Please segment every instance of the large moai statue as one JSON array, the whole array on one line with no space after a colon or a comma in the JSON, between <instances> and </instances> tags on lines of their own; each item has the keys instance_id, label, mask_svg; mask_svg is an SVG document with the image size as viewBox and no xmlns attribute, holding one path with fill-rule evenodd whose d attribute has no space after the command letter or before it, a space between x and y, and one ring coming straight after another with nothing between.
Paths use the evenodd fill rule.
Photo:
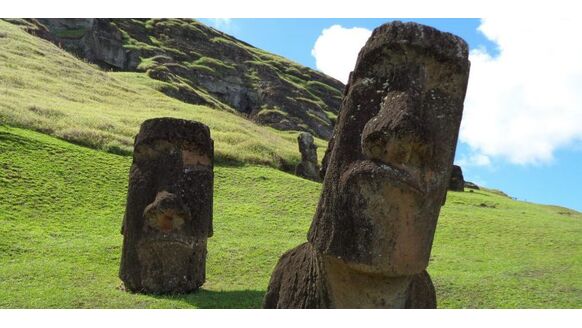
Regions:
<instances>
[{"instance_id":1,"label":"large moai statue","mask_svg":"<svg viewBox=\"0 0 582 328\"><path fill-rule=\"evenodd\" d=\"M127 289L135 292L152 293L184 293L196 290L205 282L205 266L207 251L207 238L212 236L213 179L213 141L208 127L201 123L173 118L160 118L144 121L135 139L133 161L130 171L126 211L123 222L122 231L124 238L119 276Z\"/></svg>"},{"instance_id":2,"label":"large moai statue","mask_svg":"<svg viewBox=\"0 0 582 328\"><path fill-rule=\"evenodd\" d=\"M325 157L323 190L308 236L309 241L283 254L273 272L263 306L267 308L436 308L436 294L427 269L440 208L445 199L455 152L469 72L468 50L465 41L453 35L416 23L393 22L378 27L361 50L345 91L338 122Z\"/></svg>"},{"instance_id":3,"label":"large moai statue","mask_svg":"<svg viewBox=\"0 0 582 328\"><path fill-rule=\"evenodd\" d=\"M309 133L303 132L299 134L297 139L298 141L299 150L301 154L301 162L297 166L295 172L296 175L315 181L320 181L319 171L320 169L317 160L317 147L315 144L313 136Z\"/></svg>"}]
</instances>

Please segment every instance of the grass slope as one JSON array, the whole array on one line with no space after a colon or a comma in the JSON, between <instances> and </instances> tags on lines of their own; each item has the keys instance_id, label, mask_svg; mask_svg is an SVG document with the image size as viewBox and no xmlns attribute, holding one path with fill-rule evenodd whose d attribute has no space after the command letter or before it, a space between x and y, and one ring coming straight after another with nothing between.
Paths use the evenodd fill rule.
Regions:
<instances>
[{"instance_id":1,"label":"grass slope","mask_svg":"<svg viewBox=\"0 0 582 328\"><path fill-rule=\"evenodd\" d=\"M84 148L35 132L3 126L0 131L0 308L238 308L259 307L272 270L280 254L304 241L320 193L320 185L265 166L216 167L214 215L215 234L209 241L207 282L199 292L177 297L136 295L119 290L120 282L117 276L122 239L119 231L124 208L130 158ZM435 282L440 308L580 308L582 304L582 214L567 209L519 202L488 191L450 193L440 217L429 270Z\"/></svg>"},{"instance_id":2,"label":"grass slope","mask_svg":"<svg viewBox=\"0 0 582 328\"><path fill-rule=\"evenodd\" d=\"M290 167L299 162L300 156L297 149L296 132L284 132L258 125L238 115L201 106L186 104L159 92L166 82L149 79L144 73L123 73L103 72L93 65L83 62L49 42L28 34L16 26L0 20L0 122L43 132L72 142L115 153L128 154L131 150L134 136L145 119L164 116L178 117L203 122L211 128L214 140L217 160L265 164L274 167ZM323 148L327 144L322 140L316 139L319 146Z\"/></svg>"}]
</instances>

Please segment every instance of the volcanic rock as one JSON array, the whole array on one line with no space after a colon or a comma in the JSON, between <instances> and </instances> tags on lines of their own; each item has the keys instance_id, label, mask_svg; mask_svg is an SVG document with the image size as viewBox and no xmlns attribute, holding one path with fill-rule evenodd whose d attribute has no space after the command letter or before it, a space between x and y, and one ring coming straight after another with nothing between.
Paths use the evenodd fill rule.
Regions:
<instances>
[{"instance_id":1,"label":"volcanic rock","mask_svg":"<svg viewBox=\"0 0 582 328\"><path fill-rule=\"evenodd\" d=\"M452 191L464 191L465 182L463 176L462 170L460 166L456 165L453 165L448 189Z\"/></svg>"},{"instance_id":2,"label":"volcanic rock","mask_svg":"<svg viewBox=\"0 0 582 328\"><path fill-rule=\"evenodd\" d=\"M315 145L313 136L310 134L305 132L301 132L297 138L298 142L299 150L301 154L301 162L297 166L295 172L296 175L312 180L316 181L320 181L319 172L320 169L317 160L317 146Z\"/></svg>"},{"instance_id":3,"label":"volcanic rock","mask_svg":"<svg viewBox=\"0 0 582 328\"><path fill-rule=\"evenodd\" d=\"M426 271L440 208L445 198L455 152L469 72L468 45L459 37L416 23L391 22L377 28L360 52L355 69L351 74L341 107L339 117L324 160L323 191L308 236L308 242L284 254L274 270L264 302L264 308L375 308L436 307L435 290Z\"/></svg>"},{"instance_id":4,"label":"volcanic rock","mask_svg":"<svg viewBox=\"0 0 582 328\"><path fill-rule=\"evenodd\" d=\"M213 182L213 144L208 127L198 122L167 118L147 120L143 123L135 140L132 166L130 170L127 203L122 229L124 238L119 276L127 289L135 292L152 293L186 293L197 289L205 282L205 266L207 251L207 240L212 234Z\"/></svg>"}]
</instances>

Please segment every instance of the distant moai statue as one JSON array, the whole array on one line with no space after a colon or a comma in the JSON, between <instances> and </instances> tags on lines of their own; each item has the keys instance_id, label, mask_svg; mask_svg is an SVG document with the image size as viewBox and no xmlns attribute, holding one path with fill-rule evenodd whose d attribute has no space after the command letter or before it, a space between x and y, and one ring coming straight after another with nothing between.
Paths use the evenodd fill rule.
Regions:
<instances>
[{"instance_id":1,"label":"distant moai statue","mask_svg":"<svg viewBox=\"0 0 582 328\"><path fill-rule=\"evenodd\" d=\"M317 146L315 145L313 136L309 133L305 132L301 132L297 137L298 142L299 150L301 154L301 162L296 166L295 175L303 177L315 181L321 181L319 175L319 171L320 169L317 160Z\"/></svg>"},{"instance_id":2,"label":"distant moai statue","mask_svg":"<svg viewBox=\"0 0 582 328\"><path fill-rule=\"evenodd\" d=\"M122 231L124 238L119 276L127 289L135 292L154 293L184 293L196 290L205 282L205 266L207 251L207 238L212 236L213 179L213 141L210 136L210 129L205 125L197 122L171 118L158 118L144 121L135 139L133 161L130 171L126 210L123 222Z\"/></svg>"},{"instance_id":3,"label":"distant moai statue","mask_svg":"<svg viewBox=\"0 0 582 328\"><path fill-rule=\"evenodd\" d=\"M414 23L394 22L377 27L359 54L356 66L346 87L338 122L326 154L322 171L325 175L321 197L308 236L308 241L284 254L274 269L263 304L264 308L436 308L436 294L427 269L440 208L445 198L455 152L469 72L468 47L462 39L427 26Z\"/></svg>"},{"instance_id":4,"label":"distant moai statue","mask_svg":"<svg viewBox=\"0 0 582 328\"><path fill-rule=\"evenodd\" d=\"M461 167L457 165L453 165L448 189L452 191L464 191L465 183Z\"/></svg>"}]
</instances>

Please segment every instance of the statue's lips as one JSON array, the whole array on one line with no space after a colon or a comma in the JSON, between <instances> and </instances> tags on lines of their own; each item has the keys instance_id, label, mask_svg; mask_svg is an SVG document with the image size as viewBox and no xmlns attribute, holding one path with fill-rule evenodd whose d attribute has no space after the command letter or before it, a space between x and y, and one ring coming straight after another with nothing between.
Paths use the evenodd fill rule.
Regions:
<instances>
[{"instance_id":1,"label":"statue's lips","mask_svg":"<svg viewBox=\"0 0 582 328\"><path fill-rule=\"evenodd\" d=\"M412 174L406 167L399 167L379 161L367 160L363 160L354 163L342 174L341 183L343 184L348 181L351 177L360 176L367 176L373 179L379 179L385 181L390 181L393 185L402 187L406 189L423 195L425 192L419 179Z\"/></svg>"}]
</instances>

